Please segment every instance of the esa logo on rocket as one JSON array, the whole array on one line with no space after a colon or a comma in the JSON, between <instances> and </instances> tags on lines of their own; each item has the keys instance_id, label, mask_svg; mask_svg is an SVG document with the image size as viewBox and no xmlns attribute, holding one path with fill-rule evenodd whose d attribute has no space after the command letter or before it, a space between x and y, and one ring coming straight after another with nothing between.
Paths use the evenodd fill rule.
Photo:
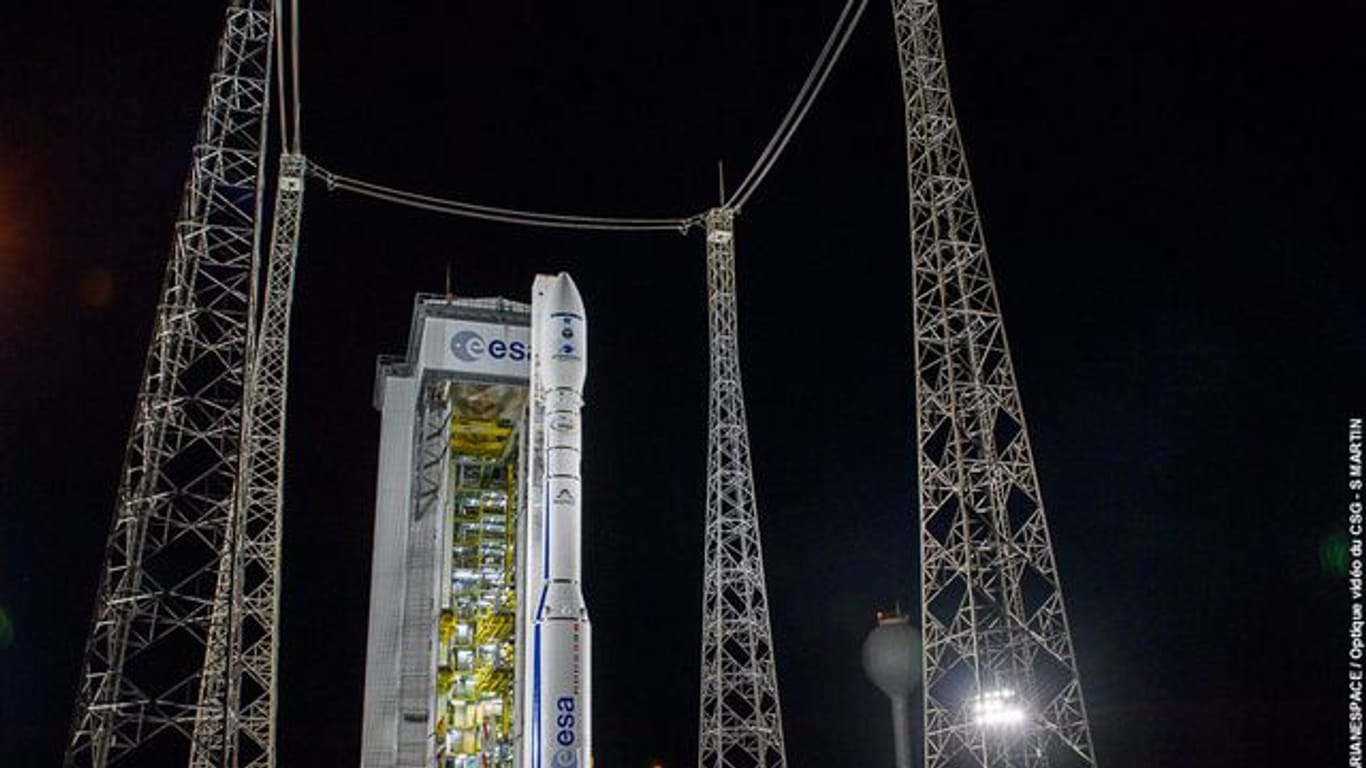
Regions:
<instances>
[{"instance_id":1,"label":"esa logo on rocket","mask_svg":"<svg viewBox=\"0 0 1366 768\"><path fill-rule=\"evenodd\" d=\"M523 341L506 341L502 339L494 339L486 341L482 335L475 331L466 329L456 332L451 338L449 346L452 354L458 359L465 362L474 362L485 355L495 360L523 361L529 358L527 346Z\"/></svg>"},{"instance_id":2,"label":"esa logo on rocket","mask_svg":"<svg viewBox=\"0 0 1366 768\"><path fill-rule=\"evenodd\" d=\"M575 699L571 696L560 696L556 702L556 724L558 728L555 737L555 741L559 748L555 753L554 764L560 768L572 768L577 765L577 753L575 749Z\"/></svg>"}]
</instances>

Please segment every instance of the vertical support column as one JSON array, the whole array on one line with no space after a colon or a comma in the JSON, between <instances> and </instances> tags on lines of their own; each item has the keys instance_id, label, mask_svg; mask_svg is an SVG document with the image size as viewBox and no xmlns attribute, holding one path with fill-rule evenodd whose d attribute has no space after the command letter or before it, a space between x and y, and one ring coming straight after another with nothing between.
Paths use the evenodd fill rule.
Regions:
<instances>
[{"instance_id":1,"label":"vertical support column","mask_svg":"<svg viewBox=\"0 0 1366 768\"><path fill-rule=\"evenodd\" d=\"M261 195L272 34L271 4L265 0L239 0L229 6L181 204L127 447L65 758L66 766L104 766L117 761L184 759L190 750L191 726L200 712L200 687L209 637L225 638L228 604L214 599L230 542L235 483L239 464L246 362L256 304ZM209 692L219 707L227 694L222 687ZM220 653L212 663L221 666L227 659Z\"/></svg>"},{"instance_id":2,"label":"vertical support column","mask_svg":"<svg viewBox=\"0 0 1366 768\"><path fill-rule=\"evenodd\" d=\"M437 664L438 616L435 603L438 532L441 528L440 516L447 514L449 494L450 406L444 387L429 384L422 393L418 416L416 483L407 555L407 583L400 634L399 711L396 764L401 768L418 768L432 764L434 756L434 685Z\"/></svg>"},{"instance_id":3,"label":"vertical support column","mask_svg":"<svg viewBox=\"0 0 1366 768\"><path fill-rule=\"evenodd\" d=\"M234 672L242 745L237 753L242 768L274 768L278 702L279 611L285 462L289 335L307 164L302 155L286 153L281 155L264 303L247 396L250 409L244 459L239 476L242 578L242 622L234 649L242 665Z\"/></svg>"},{"instance_id":4,"label":"vertical support column","mask_svg":"<svg viewBox=\"0 0 1366 768\"><path fill-rule=\"evenodd\" d=\"M1095 761L1040 492L980 221L952 103L936 0L894 0L895 27L903 89L907 143L916 382L916 425L918 449L924 680L924 766L1095 766Z\"/></svg>"},{"instance_id":5,"label":"vertical support column","mask_svg":"<svg viewBox=\"0 0 1366 768\"><path fill-rule=\"evenodd\" d=\"M382 414L375 509L364 700L360 768L395 768L399 714L401 628L405 598L408 588L407 555L411 530L413 473L420 388L416 379L390 372L381 378Z\"/></svg>"},{"instance_id":6,"label":"vertical support column","mask_svg":"<svg viewBox=\"0 0 1366 768\"><path fill-rule=\"evenodd\" d=\"M733 210L717 207L706 214L708 308L710 340L710 379L700 707L699 724L699 768L784 768L786 761L779 698L739 362L735 290Z\"/></svg>"},{"instance_id":7,"label":"vertical support column","mask_svg":"<svg viewBox=\"0 0 1366 768\"><path fill-rule=\"evenodd\" d=\"M536 677L533 671L536 651L533 641L538 610L538 598L544 579L544 529L545 515L544 492L545 482L544 425L545 407L540 361L543 350L533 341L530 350L527 416L523 436L524 447L523 498L519 523L519 620L518 647L519 667L522 677L517 696L518 718L518 768L531 768L536 765ZM538 274L533 280L530 327L536 330L545 322L547 312L545 298L554 278Z\"/></svg>"},{"instance_id":8,"label":"vertical support column","mask_svg":"<svg viewBox=\"0 0 1366 768\"><path fill-rule=\"evenodd\" d=\"M288 338L306 168L302 155L285 153L280 158L267 278L261 321L248 355L241 443L232 525L221 558L213 610L215 619L206 648L190 763L193 768L209 768L220 765L248 768L274 768L279 591L288 369Z\"/></svg>"}]
</instances>

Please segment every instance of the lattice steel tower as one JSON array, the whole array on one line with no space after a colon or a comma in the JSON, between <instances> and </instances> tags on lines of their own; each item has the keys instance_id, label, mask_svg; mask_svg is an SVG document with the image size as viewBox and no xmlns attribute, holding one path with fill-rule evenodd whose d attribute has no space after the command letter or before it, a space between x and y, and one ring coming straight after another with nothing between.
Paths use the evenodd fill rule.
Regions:
<instances>
[{"instance_id":1,"label":"lattice steel tower","mask_svg":"<svg viewBox=\"0 0 1366 768\"><path fill-rule=\"evenodd\" d=\"M288 317L303 181L303 159L295 153L282 158L263 316L258 331L264 168L273 41L278 30L271 0L237 0L229 4L178 217L125 457L65 758L66 766L185 762L200 766L273 765L280 496Z\"/></svg>"},{"instance_id":2,"label":"lattice steel tower","mask_svg":"<svg viewBox=\"0 0 1366 768\"><path fill-rule=\"evenodd\" d=\"M951 100L936 0L893 0L904 99L907 140L917 405L924 680L924 768L951 766L1095 766L1095 760L1048 530L977 208Z\"/></svg>"},{"instance_id":3,"label":"lattice steel tower","mask_svg":"<svg viewBox=\"0 0 1366 768\"><path fill-rule=\"evenodd\" d=\"M705 534L699 754L699 768L785 768L786 760L773 648L737 343L733 227L733 211L722 206L706 213L708 307L710 339L710 388L709 405L707 506Z\"/></svg>"}]
</instances>

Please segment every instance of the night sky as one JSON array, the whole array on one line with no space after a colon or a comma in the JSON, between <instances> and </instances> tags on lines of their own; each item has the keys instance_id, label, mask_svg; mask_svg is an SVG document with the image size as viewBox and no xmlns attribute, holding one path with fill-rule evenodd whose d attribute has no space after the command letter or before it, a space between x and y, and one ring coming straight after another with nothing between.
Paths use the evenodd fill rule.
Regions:
<instances>
[{"instance_id":1,"label":"night sky","mask_svg":"<svg viewBox=\"0 0 1366 768\"><path fill-rule=\"evenodd\" d=\"M1360 43L1345 3L1110 3L947 0L943 11L954 93L988 239L1062 578L1097 752L1102 766L1339 765L1345 750L1346 584L1320 562L1322 542L1345 529L1346 416L1366 414L1366 300ZM594 623L595 755L603 768L695 764L706 408L706 325L701 235L544 232L393 208L312 184L306 197L292 346L280 702L281 766L357 764L379 416L370 408L375 356L405 350L413 293L441 291L449 265L457 294L525 299L534 273L571 270L586 299L592 338L586 416L586 592ZM125 440L174 219L221 20L220 3L21 3L0 17L0 765L55 765L63 748ZM793 767L891 765L886 703L859 670L859 647L879 607L918 604L907 216L900 92L889 4L874 0L800 133L736 222L741 346L789 759ZM738 184L800 85L843 3L609 1L597 3L303 3L304 154L337 173L490 205L601 215L683 216L716 204L716 161Z\"/></svg>"}]
</instances>

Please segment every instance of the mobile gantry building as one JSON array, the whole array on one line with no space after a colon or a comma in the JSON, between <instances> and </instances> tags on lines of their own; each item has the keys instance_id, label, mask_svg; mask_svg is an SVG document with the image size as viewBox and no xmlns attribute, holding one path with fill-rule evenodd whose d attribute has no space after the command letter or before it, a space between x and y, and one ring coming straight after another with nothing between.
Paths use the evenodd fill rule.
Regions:
<instances>
[{"instance_id":1,"label":"mobile gantry building","mask_svg":"<svg viewBox=\"0 0 1366 768\"><path fill-rule=\"evenodd\" d=\"M382 413L367 648L361 764L363 768L499 768L513 765L520 718L517 697L517 523L523 495L530 350L530 306L502 299L466 299L421 295L416 300L407 352L402 358L381 358L377 367L374 405Z\"/></svg>"}]
</instances>

